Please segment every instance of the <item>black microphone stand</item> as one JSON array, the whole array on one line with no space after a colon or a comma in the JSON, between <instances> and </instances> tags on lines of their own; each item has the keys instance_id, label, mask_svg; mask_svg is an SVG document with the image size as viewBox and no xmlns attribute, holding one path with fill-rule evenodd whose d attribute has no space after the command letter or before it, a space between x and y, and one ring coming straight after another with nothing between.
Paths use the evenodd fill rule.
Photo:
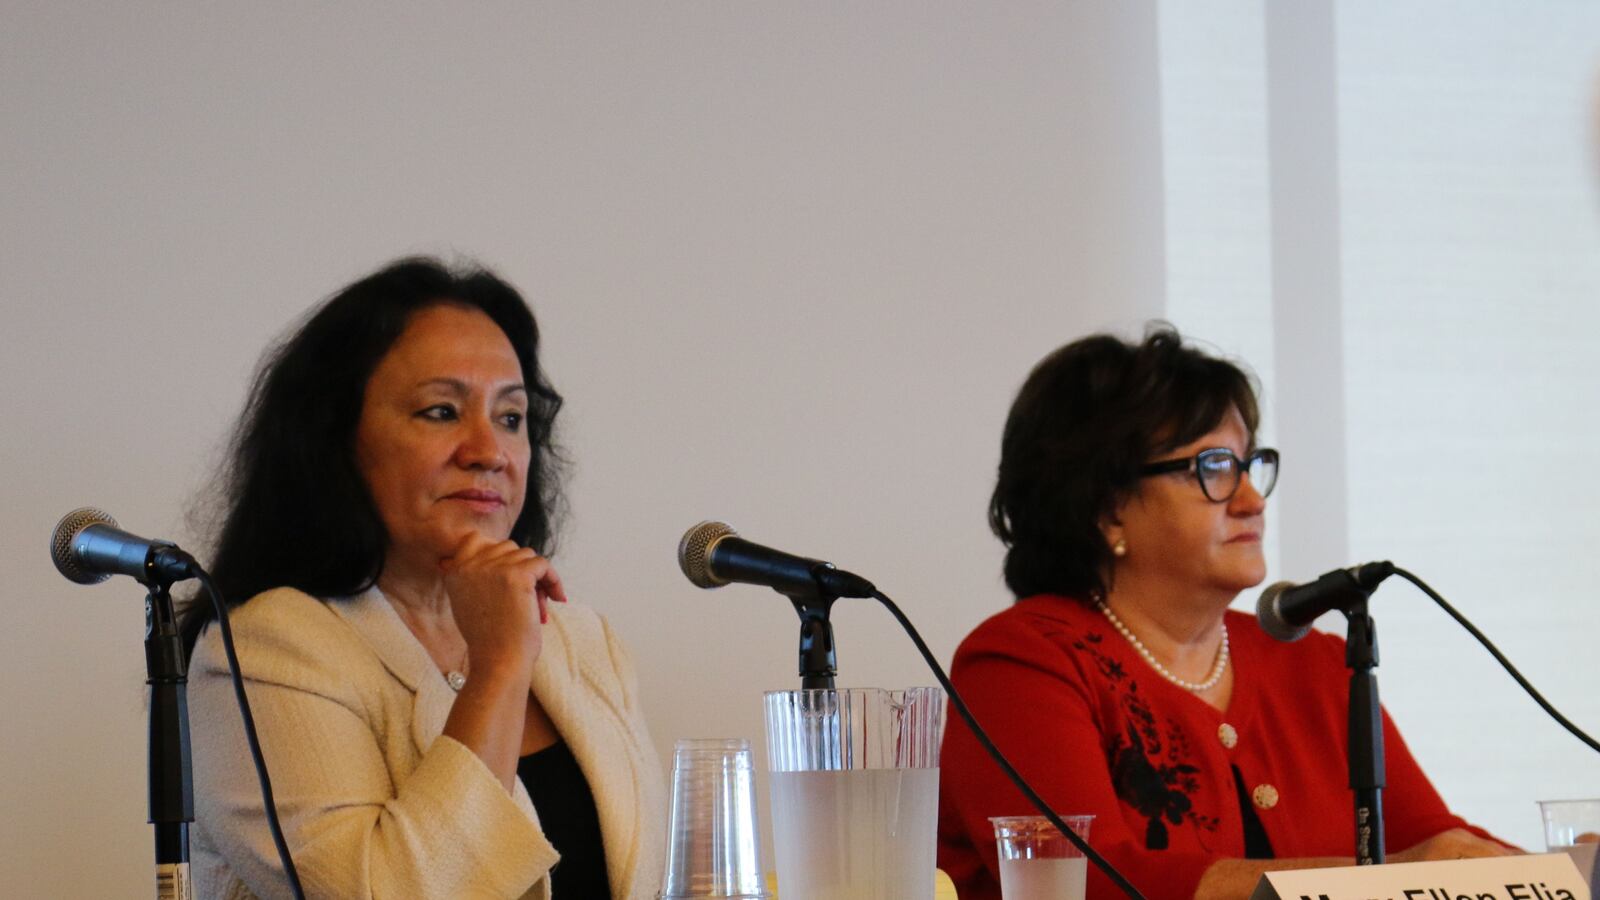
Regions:
<instances>
[{"instance_id":1,"label":"black microphone stand","mask_svg":"<svg viewBox=\"0 0 1600 900\"><path fill-rule=\"evenodd\" d=\"M782 591L791 601L800 619L799 654L799 674L802 679L802 689L831 689L835 688L836 662L833 632L830 619L831 608L838 596L823 589L819 579L805 587L796 587Z\"/></svg>"},{"instance_id":2,"label":"black microphone stand","mask_svg":"<svg viewBox=\"0 0 1600 900\"><path fill-rule=\"evenodd\" d=\"M1354 794L1356 859L1358 865L1382 864L1385 860L1385 844L1381 794L1386 784L1382 719L1375 669L1379 663L1375 625L1367 611L1368 590L1361 590L1359 597L1344 610L1348 620L1346 663L1350 671L1348 722L1348 759L1350 786Z\"/></svg>"},{"instance_id":3,"label":"black microphone stand","mask_svg":"<svg viewBox=\"0 0 1600 900\"><path fill-rule=\"evenodd\" d=\"M194 820L190 743L186 698L186 660L169 589L171 584L150 570L141 580L149 589L146 601L146 629L145 652L150 690L149 725L149 821L155 828L156 900L192 900L193 891L189 870L189 826Z\"/></svg>"}]
</instances>

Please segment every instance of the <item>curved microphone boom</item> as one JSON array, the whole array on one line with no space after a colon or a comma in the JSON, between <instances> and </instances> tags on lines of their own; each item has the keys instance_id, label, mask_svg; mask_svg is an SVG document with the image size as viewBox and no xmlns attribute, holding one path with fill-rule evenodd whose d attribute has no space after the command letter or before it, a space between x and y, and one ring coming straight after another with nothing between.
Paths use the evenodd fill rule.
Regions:
<instances>
[{"instance_id":1,"label":"curved microphone boom","mask_svg":"<svg viewBox=\"0 0 1600 900\"><path fill-rule=\"evenodd\" d=\"M148 585L158 582L166 584L195 577L199 571L198 562L171 542L142 538L119 529L116 520L106 512L92 507L83 507L68 513L57 524L51 536L51 558L58 571L71 581L82 584L96 584L116 574L129 575Z\"/></svg>"},{"instance_id":2,"label":"curved microphone boom","mask_svg":"<svg viewBox=\"0 0 1600 900\"><path fill-rule=\"evenodd\" d=\"M736 582L766 586L786 595L809 594L819 590L833 597L867 598L874 596L876 588L865 579L820 560L802 557L769 548L743 539L726 523L705 520L687 530L680 541L677 560L685 576L698 587L712 589Z\"/></svg>"},{"instance_id":3,"label":"curved microphone boom","mask_svg":"<svg viewBox=\"0 0 1600 900\"><path fill-rule=\"evenodd\" d=\"M1263 590L1257 605L1257 617L1263 631L1280 641L1291 642L1299 640L1309 632L1314 621L1323 614L1336 609L1348 611L1350 605L1369 596L1380 583L1397 570L1391 562L1381 561L1328 572L1314 581L1299 585L1286 581L1278 582Z\"/></svg>"}]
</instances>

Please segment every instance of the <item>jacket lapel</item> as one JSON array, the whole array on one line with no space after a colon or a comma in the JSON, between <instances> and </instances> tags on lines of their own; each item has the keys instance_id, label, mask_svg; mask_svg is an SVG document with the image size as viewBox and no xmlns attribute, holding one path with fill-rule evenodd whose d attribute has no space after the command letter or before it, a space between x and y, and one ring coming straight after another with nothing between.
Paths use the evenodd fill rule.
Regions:
<instances>
[{"instance_id":1,"label":"jacket lapel","mask_svg":"<svg viewBox=\"0 0 1600 900\"><path fill-rule=\"evenodd\" d=\"M425 650L380 590L375 586L348 602L330 604L365 640L389 672L415 696L410 728L412 740L420 758L441 734L457 695L449 686ZM531 800L519 778L513 780L513 800L531 820L538 821Z\"/></svg>"},{"instance_id":2,"label":"jacket lapel","mask_svg":"<svg viewBox=\"0 0 1600 900\"><path fill-rule=\"evenodd\" d=\"M582 632L564 620L566 611L552 603L542 651L534 672L532 690L575 757L590 787L599 817L613 896L620 898L632 897L639 822L638 748L632 746L619 683L609 669L602 669L596 659L609 660L610 648L585 641Z\"/></svg>"},{"instance_id":3,"label":"jacket lapel","mask_svg":"<svg viewBox=\"0 0 1600 900\"><path fill-rule=\"evenodd\" d=\"M632 897L639 841L642 766L654 765L653 748L639 747L632 736L622 688L611 666L610 649L598 635L591 639L577 622L566 622L567 611L553 603L540 657L535 666L531 688L579 764L591 787L607 852L607 866L614 897ZM394 678L415 694L410 736L420 758L441 734L456 697L429 656L383 594L375 586L356 598L328 605L358 632ZM518 777L513 784L513 800L532 821L539 821L525 786ZM529 896L542 896L550 883L543 879Z\"/></svg>"}]
</instances>

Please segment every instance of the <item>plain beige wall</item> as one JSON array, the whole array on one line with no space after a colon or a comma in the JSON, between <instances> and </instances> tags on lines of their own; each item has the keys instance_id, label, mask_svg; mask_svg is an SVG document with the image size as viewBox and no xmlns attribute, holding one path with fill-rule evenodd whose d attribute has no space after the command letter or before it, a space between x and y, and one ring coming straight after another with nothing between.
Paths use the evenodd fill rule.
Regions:
<instances>
[{"instance_id":1,"label":"plain beige wall","mask_svg":"<svg viewBox=\"0 0 1600 900\"><path fill-rule=\"evenodd\" d=\"M13 6L0 30L0 198L0 287L4 300L0 542L11 579L0 678L6 721L0 753L0 884L19 896L147 896L141 590L126 578L91 588L68 585L46 563L45 540L58 515L83 503L106 507L130 530L204 547L185 522L262 349L319 297L401 252L462 252L495 267L531 297L548 339L546 365L568 402L560 433L574 460L570 516L558 560L575 597L606 612L635 649L662 758L678 736L760 735L759 691L794 685L796 619L780 596L750 587L700 593L678 574L672 555L681 532L702 517L724 518L753 539L828 558L866 574L899 600L943 658L975 623L1008 602L983 516L1005 407L1032 362L1053 346L1096 327L1134 328L1163 309L1162 203L1154 3L1073 6L1042 2L992 7L953 3L552 5L210 4ZM884 611L856 602L836 612L842 684L895 686L933 682Z\"/></svg>"}]
</instances>

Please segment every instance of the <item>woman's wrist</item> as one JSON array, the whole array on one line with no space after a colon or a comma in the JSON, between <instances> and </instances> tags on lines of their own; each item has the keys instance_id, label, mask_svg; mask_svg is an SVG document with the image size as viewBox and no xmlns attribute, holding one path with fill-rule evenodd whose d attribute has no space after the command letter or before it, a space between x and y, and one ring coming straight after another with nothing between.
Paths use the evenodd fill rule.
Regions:
<instances>
[{"instance_id":1,"label":"woman's wrist","mask_svg":"<svg viewBox=\"0 0 1600 900\"><path fill-rule=\"evenodd\" d=\"M528 690L536 657L523 651L495 654L469 653L470 667L468 673L467 685L479 684L504 689L514 689L524 692Z\"/></svg>"}]
</instances>

